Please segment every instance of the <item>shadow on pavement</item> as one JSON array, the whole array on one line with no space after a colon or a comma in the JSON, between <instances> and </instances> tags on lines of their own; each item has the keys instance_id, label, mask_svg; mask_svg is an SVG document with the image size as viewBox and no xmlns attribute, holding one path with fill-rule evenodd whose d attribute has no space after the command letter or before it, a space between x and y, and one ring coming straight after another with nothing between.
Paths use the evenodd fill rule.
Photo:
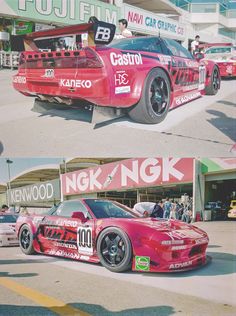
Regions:
<instances>
[{"instance_id":1,"label":"shadow on pavement","mask_svg":"<svg viewBox=\"0 0 236 316\"><path fill-rule=\"evenodd\" d=\"M58 258L46 257L42 259L14 259L12 260L8 259L4 260L0 260L0 265L17 264L23 264L40 263L45 263L58 261Z\"/></svg>"},{"instance_id":2,"label":"shadow on pavement","mask_svg":"<svg viewBox=\"0 0 236 316\"><path fill-rule=\"evenodd\" d=\"M66 306L70 307L72 306L78 309L78 313L73 313L74 316L82 314L79 310L95 316L110 316L108 315L115 316L143 316L147 315L156 316L167 316L175 314L175 311L173 307L164 305L158 306L140 308L130 309L125 310L116 312L110 311L100 305L93 304L77 303L71 303L62 307L56 306L48 307L51 309L55 310L56 312L51 311L45 308L37 306L30 306L8 305L4 304L0 306L0 315L12 315L16 316L29 315L36 315L34 316L42 315L46 316L57 315L64 315L63 310Z\"/></svg>"},{"instance_id":3,"label":"shadow on pavement","mask_svg":"<svg viewBox=\"0 0 236 316\"><path fill-rule=\"evenodd\" d=\"M223 246L215 245L208 245L208 249L211 248L221 248Z\"/></svg>"},{"instance_id":4,"label":"shadow on pavement","mask_svg":"<svg viewBox=\"0 0 236 316\"><path fill-rule=\"evenodd\" d=\"M236 134L235 119L231 117L229 117L222 112L214 110L207 110L207 114L208 113L214 116L213 118L207 120L207 121L223 133L227 136L234 141L236 141Z\"/></svg>"},{"instance_id":5,"label":"shadow on pavement","mask_svg":"<svg viewBox=\"0 0 236 316\"><path fill-rule=\"evenodd\" d=\"M59 315L47 309L39 306L27 306L13 305L1 304L0 307L0 316L5 316L9 315L14 316L23 316L21 315L28 316L53 316L57 315L57 316Z\"/></svg>"},{"instance_id":6,"label":"shadow on pavement","mask_svg":"<svg viewBox=\"0 0 236 316\"><path fill-rule=\"evenodd\" d=\"M20 277L18 278L24 277L22 278L27 277L33 277L39 275L36 273L23 273L13 274L9 274L9 272L0 272L0 277L11 277L16 278Z\"/></svg>"},{"instance_id":7,"label":"shadow on pavement","mask_svg":"<svg viewBox=\"0 0 236 316\"><path fill-rule=\"evenodd\" d=\"M223 100L218 101L216 102L218 103L231 106L236 107L236 103L234 103L229 101Z\"/></svg>"}]
</instances>

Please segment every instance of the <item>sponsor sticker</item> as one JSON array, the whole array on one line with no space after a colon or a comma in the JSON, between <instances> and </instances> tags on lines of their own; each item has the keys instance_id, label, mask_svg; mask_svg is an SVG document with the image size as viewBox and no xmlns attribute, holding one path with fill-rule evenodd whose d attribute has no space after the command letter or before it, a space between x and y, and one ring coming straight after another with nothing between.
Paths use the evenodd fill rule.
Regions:
<instances>
[{"instance_id":1,"label":"sponsor sticker","mask_svg":"<svg viewBox=\"0 0 236 316\"><path fill-rule=\"evenodd\" d=\"M124 86L120 87L116 87L115 90L115 94L117 94L130 93L131 89L130 86Z\"/></svg>"},{"instance_id":2,"label":"sponsor sticker","mask_svg":"<svg viewBox=\"0 0 236 316\"><path fill-rule=\"evenodd\" d=\"M95 40L98 41L98 40L107 43L105 42L109 42L111 33L111 30L109 28L100 26L97 29L97 31L95 35Z\"/></svg>"},{"instance_id":3,"label":"sponsor sticker","mask_svg":"<svg viewBox=\"0 0 236 316\"><path fill-rule=\"evenodd\" d=\"M63 87L67 87L72 88L70 87L77 88L83 88L87 89L91 88L92 84L93 83L89 80L69 79L60 79L59 84L59 86Z\"/></svg>"},{"instance_id":4,"label":"sponsor sticker","mask_svg":"<svg viewBox=\"0 0 236 316\"><path fill-rule=\"evenodd\" d=\"M54 76L54 69L45 69L45 74L41 77L46 78L54 78L55 74Z\"/></svg>"},{"instance_id":5,"label":"sponsor sticker","mask_svg":"<svg viewBox=\"0 0 236 316\"><path fill-rule=\"evenodd\" d=\"M53 249L49 251L48 254L50 255L64 257L72 259L76 259L78 260L80 259L80 255L76 253L73 253L62 250L55 250Z\"/></svg>"},{"instance_id":6,"label":"sponsor sticker","mask_svg":"<svg viewBox=\"0 0 236 316\"><path fill-rule=\"evenodd\" d=\"M193 93L189 95L186 95L176 98L176 104L179 105L183 104L184 103L188 102L197 98L201 96L201 93L199 92L195 92L197 93Z\"/></svg>"},{"instance_id":7,"label":"sponsor sticker","mask_svg":"<svg viewBox=\"0 0 236 316\"><path fill-rule=\"evenodd\" d=\"M75 244L71 244L62 242L56 242L55 245L57 247L63 247L64 248L77 250L77 246Z\"/></svg>"},{"instance_id":8,"label":"sponsor sticker","mask_svg":"<svg viewBox=\"0 0 236 316\"><path fill-rule=\"evenodd\" d=\"M149 271L150 269L150 257L140 256L135 256L135 270L140 271Z\"/></svg>"},{"instance_id":9,"label":"sponsor sticker","mask_svg":"<svg viewBox=\"0 0 236 316\"><path fill-rule=\"evenodd\" d=\"M128 74L124 71L117 71L115 74L115 85L118 86L128 85L129 83Z\"/></svg>"},{"instance_id":10,"label":"sponsor sticker","mask_svg":"<svg viewBox=\"0 0 236 316\"><path fill-rule=\"evenodd\" d=\"M13 82L16 83L25 84L26 82L26 77L24 76L14 76L13 78Z\"/></svg>"},{"instance_id":11,"label":"sponsor sticker","mask_svg":"<svg viewBox=\"0 0 236 316\"><path fill-rule=\"evenodd\" d=\"M118 54L114 52L111 52L110 55L110 60L113 66L118 66L118 65L122 66L129 65L139 65L143 64L143 62L142 57L140 53L134 53Z\"/></svg>"},{"instance_id":12,"label":"sponsor sticker","mask_svg":"<svg viewBox=\"0 0 236 316\"><path fill-rule=\"evenodd\" d=\"M188 261L186 262L182 262L178 263L170 264L169 269L178 269L190 266L192 265L192 261Z\"/></svg>"}]
</instances>

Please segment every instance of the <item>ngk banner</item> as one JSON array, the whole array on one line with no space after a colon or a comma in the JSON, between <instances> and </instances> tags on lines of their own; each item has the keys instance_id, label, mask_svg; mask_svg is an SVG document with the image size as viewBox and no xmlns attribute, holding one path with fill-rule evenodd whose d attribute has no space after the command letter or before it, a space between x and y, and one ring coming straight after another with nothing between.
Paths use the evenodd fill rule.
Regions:
<instances>
[{"instance_id":1,"label":"ngk banner","mask_svg":"<svg viewBox=\"0 0 236 316\"><path fill-rule=\"evenodd\" d=\"M69 195L105 191L109 191L154 186L178 183L185 183L193 181L193 158L138 158L136 159L129 159L96 167L73 172L61 175L61 183L63 195Z\"/></svg>"},{"instance_id":2,"label":"ngk banner","mask_svg":"<svg viewBox=\"0 0 236 316\"><path fill-rule=\"evenodd\" d=\"M38 202L49 201L60 200L60 188L59 179L58 179L50 181L38 183L31 185L8 190L8 195L10 200L10 204L13 205L30 205L31 203Z\"/></svg>"}]
</instances>

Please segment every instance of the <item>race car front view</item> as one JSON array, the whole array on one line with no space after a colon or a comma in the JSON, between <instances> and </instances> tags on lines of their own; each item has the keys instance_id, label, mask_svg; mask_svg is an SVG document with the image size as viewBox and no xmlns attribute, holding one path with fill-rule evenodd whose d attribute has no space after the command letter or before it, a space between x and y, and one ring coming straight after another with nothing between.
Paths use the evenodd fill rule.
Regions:
<instances>
[{"instance_id":1,"label":"race car front view","mask_svg":"<svg viewBox=\"0 0 236 316\"><path fill-rule=\"evenodd\" d=\"M21 249L26 254L39 253L95 263L99 262L110 271L117 272L123 272L127 270L154 272L169 272L190 270L206 264L206 250L209 240L205 232L194 226L175 220L167 220L141 217L129 208L119 203L113 201L97 199L79 199L77 200L65 201L54 207L46 215L21 217L17 220L17 232Z\"/></svg>"},{"instance_id":2,"label":"race car front view","mask_svg":"<svg viewBox=\"0 0 236 316\"><path fill-rule=\"evenodd\" d=\"M25 47L30 47L30 51L26 51L21 54L18 73L13 77L13 85L17 90L25 95L35 97L44 102L65 104L69 105L87 102L92 106L98 106L103 110L113 108L115 112L125 112L136 122L151 124L155 124L163 121L169 110L198 98L204 94L215 95L220 87L219 67L213 61L198 61L187 50L174 40L152 36L142 37L135 37L112 41L114 34L114 25L102 22L71 26L57 29L43 31L25 35ZM41 51L37 45L39 39L48 37L69 36L85 33L89 32L89 46L73 49L59 50ZM102 29L107 28L106 36L102 36L100 23L102 23Z\"/></svg>"}]
</instances>

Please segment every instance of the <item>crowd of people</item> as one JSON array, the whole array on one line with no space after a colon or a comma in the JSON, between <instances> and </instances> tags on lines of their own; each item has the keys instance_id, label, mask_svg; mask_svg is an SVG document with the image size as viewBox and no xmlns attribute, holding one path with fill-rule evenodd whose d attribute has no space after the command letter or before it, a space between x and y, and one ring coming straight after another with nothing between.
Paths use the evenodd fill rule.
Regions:
<instances>
[{"instance_id":1,"label":"crowd of people","mask_svg":"<svg viewBox=\"0 0 236 316\"><path fill-rule=\"evenodd\" d=\"M192 206L190 202L185 204L177 202L173 200L171 200L167 197L164 201L161 200L156 203L148 202L144 202L138 203L134 206L134 210L135 210L140 213L142 213L144 217L162 218L167 219L175 219L180 220L184 222L189 223L192 221Z\"/></svg>"}]
</instances>

